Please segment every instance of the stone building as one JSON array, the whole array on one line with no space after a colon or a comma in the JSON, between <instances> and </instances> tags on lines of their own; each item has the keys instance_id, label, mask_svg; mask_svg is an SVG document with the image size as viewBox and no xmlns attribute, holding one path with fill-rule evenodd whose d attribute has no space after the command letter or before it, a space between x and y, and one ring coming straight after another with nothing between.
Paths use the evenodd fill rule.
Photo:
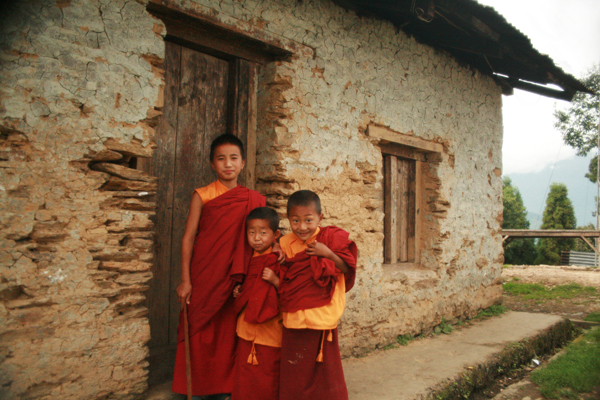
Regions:
<instances>
[{"instance_id":1,"label":"stone building","mask_svg":"<svg viewBox=\"0 0 600 400\"><path fill-rule=\"evenodd\" d=\"M173 351L178 308L174 289L178 282L178 249L192 190L212 181L206 148L215 135L232 131L246 142L249 157L244 183L259 190L283 216L287 197L296 189L312 189L322 197L326 222L347 229L359 247L358 275L340 328L342 351L347 356L393 341L397 335L427 332L444 320L466 317L501 300L502 140L501 95L515 87L565 99L586 88L533 49L526 38L491 9L470 0L409 1L301 0L28 0L2 5L0 85L0 398L127 399L141 396L150 381L161 379ZM552 82L563 90L543 87Z\"/></svg>"}]
</instances>

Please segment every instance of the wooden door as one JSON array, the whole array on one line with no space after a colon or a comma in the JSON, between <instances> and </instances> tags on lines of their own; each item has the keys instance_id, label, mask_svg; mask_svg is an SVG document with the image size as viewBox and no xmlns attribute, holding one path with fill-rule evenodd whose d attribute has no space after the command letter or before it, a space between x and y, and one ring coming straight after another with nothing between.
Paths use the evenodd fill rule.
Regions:
<instances>
[{"instance_id":1,"label":"wooden door","mask_svg":"<svg viewBox=\"0 0 600 400\"><path fill-rule=\"evenodd\" d=\"M179 304L177 300L176 288L180 281L180 257L181 243L190 202L194 189L204 186L215 180L216 176L209 163L210 144L214 138L224 133L233 133L241 139L247 149L247 171L238 181L245 186L253 187L254 126L254 80L255 64L239 59L224 59L207 54L170 42L166 42L165 69L165 101L162 120L157 130L157 144L151 170L160 179L156 196L157 208L155 219L155 256L152 281L147 298L150 317L151 336L150 383L161 381L171 373L179 319Z\"/></svg>"}]
</instances>

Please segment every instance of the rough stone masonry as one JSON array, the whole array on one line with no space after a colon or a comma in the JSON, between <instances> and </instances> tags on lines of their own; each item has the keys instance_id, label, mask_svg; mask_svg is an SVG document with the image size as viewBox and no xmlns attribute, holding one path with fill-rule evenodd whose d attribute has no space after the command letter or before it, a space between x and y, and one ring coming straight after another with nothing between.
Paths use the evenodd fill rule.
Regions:
<instances>
[{"instance_id":1,"label":"rough stone masonry","mask_svg":"<svg viewBox=\"0 0 600 400\"><path fill-rule=\"evenodd\" d=\"M322 198L326 222L347 229L360 248L357 285L349 294L347 309L340 327L342 351L346 356L392 341L397 335L427 331L442 321L468 316L500 299L501 239L501 91L492 79L460 63L447 54L420 44L386 22L355 15L326 0L197 0L163 2L193 15L205 16L253 37L268 36L296 43L299 50L289 61L263 65L258 85L257 188L283 214L287 196L299 188L315 190ZM134 168L130 160L152 157L163 101L164 24L146 11L146 0L35 0L17 2L2 13L0 49L0 398L127 399L139 397L146 387L149 326L144 293L151 278L155 178ZM383 265L383 194L382 155L378 139L367 135L370 124L443 145L443 152L423 170L423 222L420 265Z\"/></svg>"}]
</instances>

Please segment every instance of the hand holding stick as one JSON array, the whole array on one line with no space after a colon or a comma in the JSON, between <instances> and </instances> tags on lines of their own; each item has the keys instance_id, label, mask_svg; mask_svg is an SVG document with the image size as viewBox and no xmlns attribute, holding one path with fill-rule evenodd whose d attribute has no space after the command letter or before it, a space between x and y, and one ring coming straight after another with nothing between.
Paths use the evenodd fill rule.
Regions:
<instances>
[{"instance_id":1,"label":"hand holding stick","mask_svg":"<svg viewBox=\"0 0 600 400\"><path fill-rule=\"evenodd\" d=\"M187 310L187 305L185 301L183 302L184 326L185 350L186 370L187 392L187 400L192 400L192 392L191 369L190 351L189 338L188 315Z\"/></svg>"}]
</instances>

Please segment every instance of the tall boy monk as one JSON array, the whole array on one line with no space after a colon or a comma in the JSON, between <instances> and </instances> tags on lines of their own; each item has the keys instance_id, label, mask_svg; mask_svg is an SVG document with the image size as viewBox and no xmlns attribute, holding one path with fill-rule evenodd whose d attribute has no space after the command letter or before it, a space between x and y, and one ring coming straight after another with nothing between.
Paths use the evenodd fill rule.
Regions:
<instances>
[{"instance_id":1,"label":"tall boy monk","mask_svg":"<svg viewBox=\"0 0 600 400\"><path fill-rule=\"evenodd\" d=\"M192 380L192 394L196 396L211 395L210 399L226 399L232 391L234 359L236 340L236 314L234 310L232 291L236 282L240 281L253 251L245 240L245 218L252 209L265 205L265 198L256 192L239 185L237 179L245 164L243 144L236 136L226 134L218 137L211 143L210 164L218 178L214 183L194 191L186 224L181 250L181 282L177 289L179 301L187 304L189 325ZM183 394L187 393L183 323L183 314L181 314L178 332L178 343L172 391Z\"/></svg>"},{"instance_id":2,"label":"tall boy monk","mask_svg":"<svg viewBox=\"0 0 600 400\"><path fill-rule=\"evenodd\" d=\"M247 218L247 239L254 251L245 280L239 291L234 304L236 311L241 311L238 317L237 327L238 343L232 400L277 400L279 396L280 351L282 334L281 316L277 292L279 285L279 264L277 254L271 251L280 235L278 214L268 207L260 207L251 211Z\"/></svg>"},{"instance_id":3,"label":"tall boy monk","mask_svg":"<svg viewBox=\"0 0 600 400\"><path fill-rule=\"evenodd\" d=\"M302 190L290 195L287 206L287 214L292 232L280 239L280 246L288 258L281 268L280 301L283 314L283 328L280 380L280 400L348 400L348 395L341 363L336 327L345 307L345 292L351 289L354 283L356 270L357 248L354 242L348 240L349 233L334 226L319 228L322 218L320 198L312 191Z\"/></svg>"}]
</instances>

